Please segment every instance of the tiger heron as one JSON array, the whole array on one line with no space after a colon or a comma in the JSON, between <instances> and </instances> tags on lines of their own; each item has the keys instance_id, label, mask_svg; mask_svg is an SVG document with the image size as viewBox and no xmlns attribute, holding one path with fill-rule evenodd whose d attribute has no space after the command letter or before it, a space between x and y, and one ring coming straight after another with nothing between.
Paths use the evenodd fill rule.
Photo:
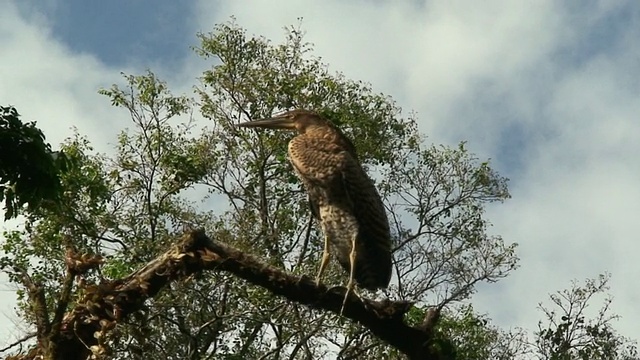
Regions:
<instances>
[{"instance_id":1,"label":"tiger heron","mask_svg":"<svg viewBox=\"0 0 640 360\"><path fill-rule=\"evenodd\" d=\"M333 123L314 112L305 110L292 110L270 118L241 123L238 127L292 130L298 133L288 144L288 152L291 163L308 194L312 213L320 223L324 236L324 249L316 281L318 285L329 260L329 253L334 254L341 266L350 274L341 314L344 309L349 293L353 290L354 280L361 287L371 290L386 288L389 284L392 270L390 232L387 216L380 196L373 183L360 164L353 144Z\"/></svg>"}]
</instances>

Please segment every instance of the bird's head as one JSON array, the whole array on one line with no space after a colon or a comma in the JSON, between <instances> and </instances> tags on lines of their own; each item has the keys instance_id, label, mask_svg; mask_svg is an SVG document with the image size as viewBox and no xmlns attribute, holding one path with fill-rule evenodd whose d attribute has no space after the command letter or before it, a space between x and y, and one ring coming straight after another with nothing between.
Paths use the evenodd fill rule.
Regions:
<instances>
[{"instance_id":1,"label":"bird's head","mask_svg":"<svg viewBox=\"0 0 640 360\"><path fill-rule=\"evenodd\" d=\"M334 142L350 153L356 160L358 157L354 145L332 122L324 118L315 112L306 110L291 110L267 119L262 119L241 123L236 125L237 127L281 129L282 130L296 131L300 134L314 134Z\"/></svg>"},{"instance_id":2,"label":"bird's head","mask_svg":"<svg viewBox=\"0 0 640 360\"><path fill-rule=\"evenodd\" d=\"M271 118L262 119L241 123L236 125L237 127L258 128L283 129L284 130L296 131L301 134L306 132L310 128L318 126L321 127L325 127L329 125L327 121L314 112L306 110L293 110L282 113Z\"/></svg>"}]
</instances>

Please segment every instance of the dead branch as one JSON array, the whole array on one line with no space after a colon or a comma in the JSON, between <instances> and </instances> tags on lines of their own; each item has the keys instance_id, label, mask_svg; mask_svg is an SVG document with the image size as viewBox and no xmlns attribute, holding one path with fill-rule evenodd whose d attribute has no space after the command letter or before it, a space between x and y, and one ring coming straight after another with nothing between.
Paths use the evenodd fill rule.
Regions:
<instances>
[{"instance_id":1,"label":"dead branch","mask_svg":"<svg viewBox=\"0 0 640 360\"><path fill-rule=\"evenodd\" d=\"M255 285L261 286L275 294L311 307L339 313L345 291L343 287L328 288L321 284L317 286L310 278L293 276L280 269L266 264L253 256L211 239L201 229L186 234L174 247L155 259L139 270L122 279L95 285L84 285L81 298L75 308L66 314L57 334L46 334L51 346L47 349L35 348L19 358L23 360L45 357L55 359L86 360L92 353L96 355L108 354L109 350L106 341L106 335L120 321L141 308L145 300L155 296L172 281L182 279L205 270L226 271ZM373 301L350 295L344 311L344 316L360 323L377 336L407 355L411 359L442 359L432 347L433 337L431 331L438 317L430 312L422 325L418 328L405 325L403 317L413 304L407 302Z\"/></svg>"}]
</instances>

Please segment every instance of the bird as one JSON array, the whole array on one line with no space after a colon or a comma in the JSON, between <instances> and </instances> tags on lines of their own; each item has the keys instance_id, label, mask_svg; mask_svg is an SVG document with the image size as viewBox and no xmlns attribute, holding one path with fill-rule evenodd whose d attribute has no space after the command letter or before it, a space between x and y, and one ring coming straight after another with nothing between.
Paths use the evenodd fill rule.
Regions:
<instances>
[{"instance_id":1,"label":"bird","mask_svg":"<svg viewBox=\"0 0 640 360\"><path fill-rule=\"evenodd\" d=\"M298 134L288 142L288 156L295 172L307 193L312 215L319 221L324 237L324 248L316 280L318 286L330 259L330 254L334 255L342 267L349 275L345 296L340 313L343 313L349 294L354 288L354 281L360 287L373 291L387 288L391 279L392 267L391 240L389 223L382 200L373 182L361 165L354 145L336 125L316 112L297 108L269 118L239 123L236 127L249 128L262 128L294 131Z\"/></svg>"}]
</instances>

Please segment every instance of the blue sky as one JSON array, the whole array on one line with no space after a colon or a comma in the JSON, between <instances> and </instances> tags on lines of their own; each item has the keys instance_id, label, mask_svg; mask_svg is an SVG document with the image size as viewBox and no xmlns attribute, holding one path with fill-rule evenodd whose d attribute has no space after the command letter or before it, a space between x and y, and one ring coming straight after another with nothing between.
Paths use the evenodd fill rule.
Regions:
<instances>
[{"instance_id":1,"label":"blue sky","mask_svg":"<svg viewBox=\"0 0 640 360\"><path fill-rule=\"evenodd\" d=\"M198 76L209 64L197 58L189 48L197 44L196 33L212 31L214 25L233 16L249 33L263 35L278 43L282 38L284 26L296 24L299 16L316 53L335 71L342 71L347 77L371 82L375 90L393 96L407 113L416 110L421 131L433 142L453 145L462 140L481 158L491 158L502 174L510 178L513 199L487 209L492 232L520 245L521 268L500 284L481 287L473 302L503 326L522 326L533 330L540 316L535 307L551 292L568 287L572 279L584 279L609 270L612 274L613 309L623 317L615 326L625 335L639 339L637 304L640 300L637 219L640 209L640 116L640 3L632 1L466 1L327 1L323 2L293 1L256 2L244 1L129 1L87 2L78 0L8 1L0 15L0 99L3 104L15 104L26 120L36 120L54 144L71 135L70 126L75 126L105 152L114 141L116 132L128 125L126 117L95 91L121 81L120 72L139 74L149 68L168 81L174 93L190 94ZM0 312L11 319L10 291L3 291Z\"/></svg>"},{"instance_id":2,"label":"blue sky","mask_svg":"<svg viewBox=\"0 0 640 360\"><path fill-rule=\"evenodd\" d=\"M53 39L64 44L73 52L88 53L96 57L106 65L116 67L131 64L143 64L151 60L161 62L163 67L177 67L184 58L189 46L195 42L195 34L189 25L192 16L194 1L182 1L178 2L169 0L147 1L135 1L119 0L100 2L90 2L75 0L50 2L29 0L18 4L21 16L33 19L33 13L46 17L50 25Z\"/></svg>"}]
</instances>

